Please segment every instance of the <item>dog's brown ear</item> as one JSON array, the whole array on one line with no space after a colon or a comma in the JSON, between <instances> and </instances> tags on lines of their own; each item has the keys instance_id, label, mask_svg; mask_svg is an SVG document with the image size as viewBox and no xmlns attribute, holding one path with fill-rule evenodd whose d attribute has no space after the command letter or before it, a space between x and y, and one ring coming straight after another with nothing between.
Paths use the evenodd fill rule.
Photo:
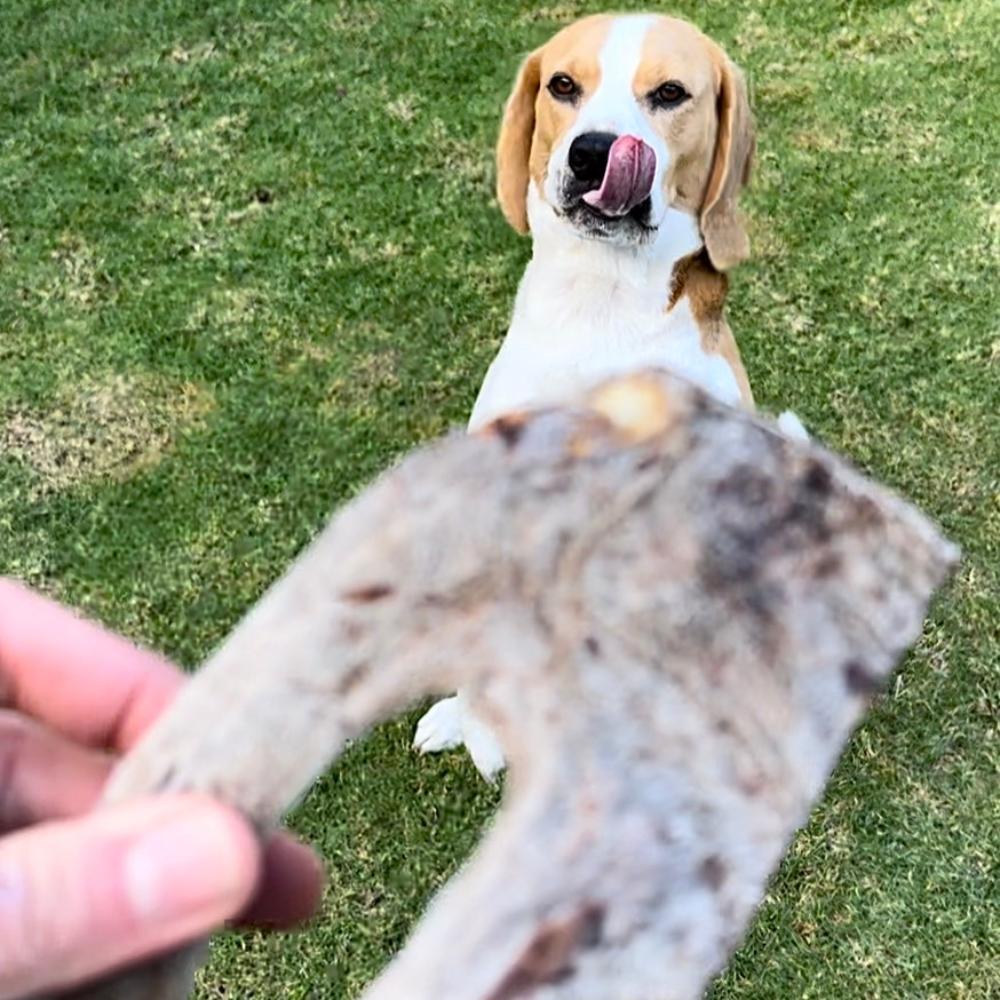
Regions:
<instances>
[{"instance_id":1,"label":"dog's brown ear","mask_svg":"<svg viewBox=\"0 0 1000 1000\"><path fill-rule=\"evenodd\" d=\"M749 180L755 145L754 129L744 76L719 49L717 60L719 71L719 86L717 98L718 129L713 162L700 213L700 225L706 249L713 266L720 271L725 271L749 257L749 240L737 207L739 193Z\"/></svg>"},{"instance_id":2,"label":"dog's brown ear","mask_svg":"<svg viewBox=\"0 0 1000 1000\"><path fill-rule=\"evenodd\" d=\"M540 83L541 50L536 50L522 63L511 94L507 102L497 145L497 197L504 215L513 228L522 235L528 233L527 194L529 179L529 161L535 122L535 105Z\"/></svg>"}]
</instances>

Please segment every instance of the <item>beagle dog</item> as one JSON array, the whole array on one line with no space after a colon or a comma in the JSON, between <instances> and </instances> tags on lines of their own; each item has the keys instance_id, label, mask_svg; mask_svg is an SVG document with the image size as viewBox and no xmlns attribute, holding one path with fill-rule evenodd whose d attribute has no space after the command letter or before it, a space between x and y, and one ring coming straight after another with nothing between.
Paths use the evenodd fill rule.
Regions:
<instances>
[{"instance_id":1,"label":"beagle dog","mask_svg":"<svg viewBox=\"0 0 1000 1000\"><path fill-rule=\"evenodd\" d=\"M471 432L510 411L557 402L607 376L647 366L668 367L728 404L753 409L754 403L746 372L723 312L728 270L748 256L749 242L737 209L738 196L749 177L755 142L744 76L716 43L685 21L663 15L590 16L566 27L523 61L505 109L497 149L497 198L513 229L532 237L532 256L519 287L509 331L483 382L468 425ZM437 703L420 721L414 743L424 753L466 744L480 772L490 779L503 767L503 755L493 735L472 715L461 694ZM806 435L795 415L785 413L778 423L790 437Z\"/></svg>"}]
</instances>

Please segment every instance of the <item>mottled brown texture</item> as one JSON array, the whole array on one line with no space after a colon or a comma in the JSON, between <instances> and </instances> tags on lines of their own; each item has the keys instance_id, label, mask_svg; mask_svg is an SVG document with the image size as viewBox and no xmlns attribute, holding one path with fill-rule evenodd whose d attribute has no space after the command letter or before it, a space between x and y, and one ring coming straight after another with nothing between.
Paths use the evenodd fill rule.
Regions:
<instances>
[{"instance_id":1,"label":"mottled brown texture","mask_svg":"<svg viewBox=\"0 0 1000 1000\"><path fill-rule=\"evenodd\" d=\"M525 950L494 992L490 994L488 1000L514 1000L532 995L537 988L550 984L564 982L572 977L575 971L574 958L581 951L595 947L600 943L604 914L603 906L588 905L567 920L547 922L540 926Z\"/></svg>"},{"instance_id":2,"label":"mottled brown texture","mask_svg":"<svg viewBox=\"0 0 1000 1000\"><path fill-rule=\"evenodd\" d=\"M702 880L714 891L720 890L726 875L726 865L717 855L708 855L701 863L698 868L698 873Z\"/></svg>"},{"instance_id":3,"label":"mottled brown texture","mask_svg":"<svg viewBox=\"0 0 1000 1000\"><path fill-rule=\"evenodd\" d=\"M645 373L602 384L572 407L524 415L514 448L503 432L451 436L411 455L344 509L254 608L113 776L108 802L155 790L203 790L235 805L266 831L349 741L423 695L462 688L502 741L511 769L504 806L476 855L435 900L403 950L364 995L369 1000L694 1000L738 943L795 828L804 821L875 687L919 634L927 602L957 556L921 514L816 445L790 441L752 415L722 406L681 380L662 373ZM197 954L185 953L76 994L94 1000L179 1000L187 995ZM392 598L356 600L374 587L392 589Z\"/></svg>"},{"instance_id":4,"label":"mottled brown texture","mask_svg":"<svg viewBox=\"0 0 1000 1000\"><path fill-rule=\"evenodd\" d=\"M844 666L844 677L848 689L852 694L864 696L870 695L879 689L881 685L880 678L866 669L864 665L856 660L850 660Z\"/></svg>"},{"instance_id":5,"label":"mottled brown texture","mask_svg":"<svg viewBox=\"0 0 1000 1000\"><path fill-rule=\"evenodd\" d=\"M500 436L509 447L515 447L520 439L524 426L524 416L516 414L500 417L487 426L489 431Z\"/></svg>"},{"instance_id":6,"label":"mottled brown texture","mask_svg":"<svg viewBox=\"0 0 1000 1000\"><path fill-rule=\"evenodd\" d=\"M392 595L394 590L391 585L384 583L374 583L365 585L346 592L342 595L344 600L355 603L368 603L384 599Z\"/></svg>"}]
</instances>

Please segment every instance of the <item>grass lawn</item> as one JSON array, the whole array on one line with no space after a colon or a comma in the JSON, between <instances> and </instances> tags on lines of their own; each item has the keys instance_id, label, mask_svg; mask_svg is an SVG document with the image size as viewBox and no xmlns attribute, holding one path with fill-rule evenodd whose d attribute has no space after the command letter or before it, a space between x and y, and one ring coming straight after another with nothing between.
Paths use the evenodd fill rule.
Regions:
<instances>
[{"instance_id":1,"label":"grass lawn","mask_svg":"<svg viewBox=\"0 0 1000 1000\"><path fill-rule=\"evenodd\" d=\"M198 664L335 508L403 451L463 420L503 331L529 247L507 229L492 199L492 142L518 58L563 23L600 5L428 0L397 4L248 0L61 3L3 0L0 32L0 572L21 577L187 665ZM734 274L730 316L761 405L794 408L814 433L928 510L965 549L966 561L889 691L854 740L825 797L777 875L749 938L711 994L716 999L1000 998L1000 750L1000 201L998 161L1000 5L982 0L879 2L872 0L681 0L673 6L723 42L751 78L761 149L750 198L755 258ZM219 939L200 984L202 998L353 998L401 943L428 897L468 854L497 801L461 754L420 761L407 750L416 713L382 728L323 779L290 820L330 861L325 911L307 933L295 937L231 936Z\"/></svg>"}]
</instances>

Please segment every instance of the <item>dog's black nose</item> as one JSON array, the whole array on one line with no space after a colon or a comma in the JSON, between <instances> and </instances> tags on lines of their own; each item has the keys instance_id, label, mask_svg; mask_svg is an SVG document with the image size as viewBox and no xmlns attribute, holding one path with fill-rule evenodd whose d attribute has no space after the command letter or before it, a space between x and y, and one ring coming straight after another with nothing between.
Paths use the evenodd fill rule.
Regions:
<instances>
[{"instance_id":1,"label":"dog's black nose","mask_svg":"<svg viewBox=\"0 0 1000 1000\"><path fill-rule=\"evenodd\" d=\"M610 148L618 137L614 134L603 132L587 132L576 137L571 144L568 155L568 164L577 180L599 186L604 176Z\"/></svg>"}]
</instances>

